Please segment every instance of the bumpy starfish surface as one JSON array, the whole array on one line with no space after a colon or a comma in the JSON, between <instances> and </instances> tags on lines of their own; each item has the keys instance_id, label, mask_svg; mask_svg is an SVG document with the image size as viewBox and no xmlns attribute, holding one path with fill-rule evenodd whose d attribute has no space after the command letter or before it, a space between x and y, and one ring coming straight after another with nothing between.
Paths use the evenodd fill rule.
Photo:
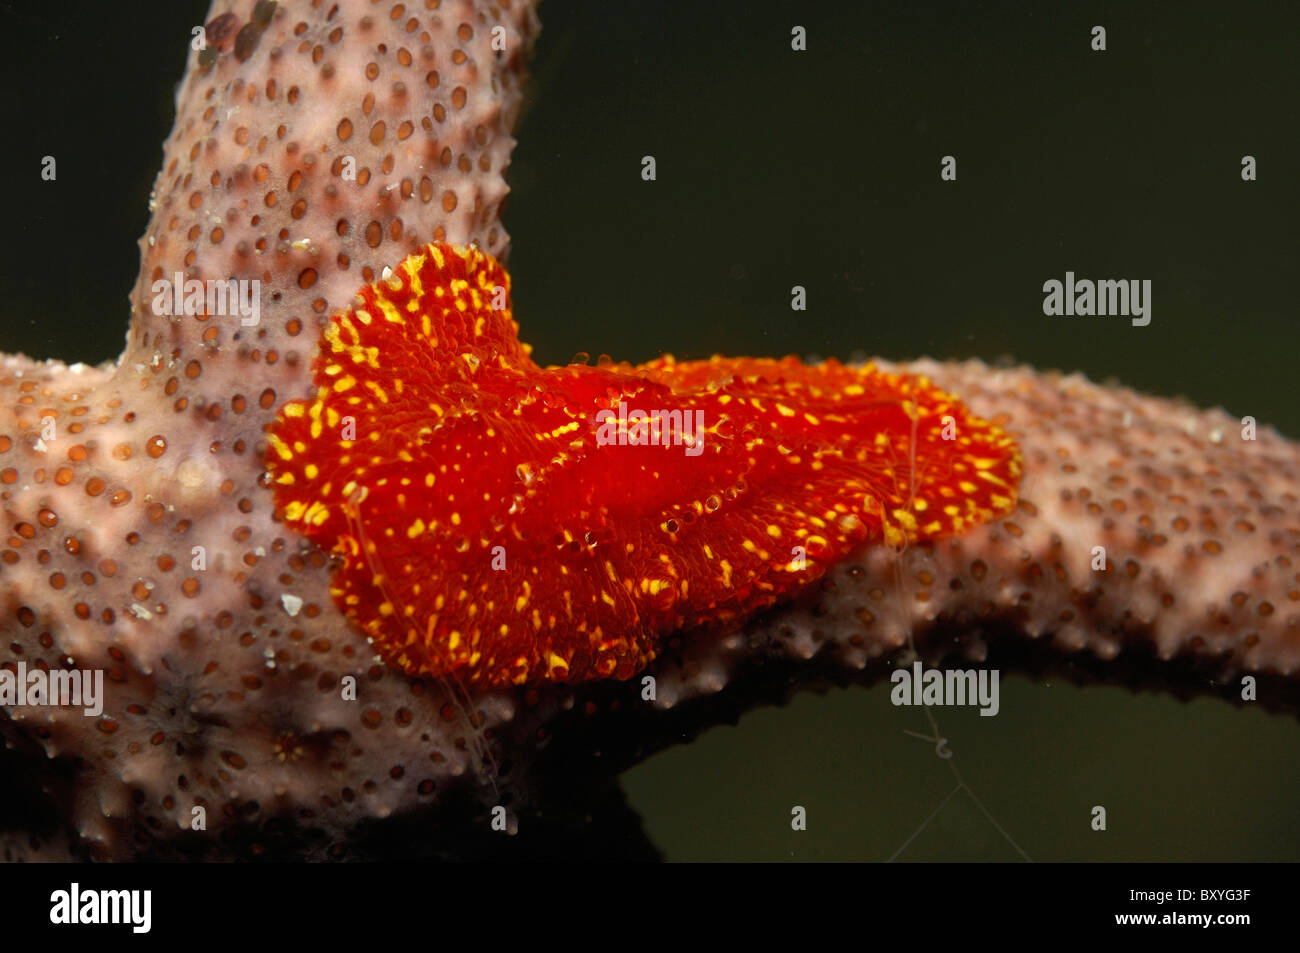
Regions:
<instances>
[{"instance_id":1,"label":"bumpy starfish surface","mask_svg":"<svg viewBox=\"0 0 1300 953\"><path fill-rule=\"evenodd\" d=\"M524 57L538 26L531 3L215 3L206 29L207 50L193 52L153 198L126 350L115 367L92 368L8 356L0 369L0 492L8 534L0 554L5 668L105 670L106 698L101 716L45 705L6 705L6 769L36 809L4 831L4 857L258 855L340 856L391 851L418 818L423 852L477 851L488 841L490 806L504 804L512 825L553 813L565 794L534 781L576 752L600 748L608 773L675 739L687 711L695 730L715 715L712 698L743 708L759 660L782 663L795 685L833 678L872 680L914 650L929 660L982 659L1002 645L1034 645L1044 657L1176 664L1182 686L1233 690L1232 678L1254 673L1272 704L1294 704L1300 650L1300 447L1264 426L1254 432L1226 414L1031 369L923 362L880 370L927 377L1018 443L1024 471L1013 512L897 552L873 539L840 555L818 582L728 626L673 632L648 669L658 682L654 702L642 702L638 681L475 691L468 716L451 688L386 666L330 595L336 563L283 518L267 468L268 433L284 405L316 395L310 369L327 319L428 241L448 241L504 255L508 241L498 222ZM258 322L223 313L160 314L155 284L192 281L261 281Z\"/></svg>"}]
</instances>

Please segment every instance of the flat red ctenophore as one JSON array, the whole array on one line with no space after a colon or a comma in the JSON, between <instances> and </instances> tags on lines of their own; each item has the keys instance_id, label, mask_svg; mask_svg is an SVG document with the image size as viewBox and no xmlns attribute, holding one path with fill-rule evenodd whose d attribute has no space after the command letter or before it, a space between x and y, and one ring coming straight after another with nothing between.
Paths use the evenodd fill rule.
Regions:
<instances>
[{"instance_id":1,"label":"flat red ctenophore","mask_svg":"<svg viewBox=\"0 0 1300 953\"><path fill-rule=\"evenodd\" d=\"M717 629L789 597L822 574L829 564L870 539L890 544L959 533L1011 510L1020 476L1019 450L1010 437L922 379L840 364L745 358L676 363L669 356L645 365L538 367L518 338L508 299L509 278L495 259L477 250L433 243L361 292L354 308L331 319L314 366L316 398L288 403L276 421L268 455L284 520L342 559L333 581L334 598L389 663L418 675L455 675L481 686L630 677L652 659L665 636L678 630Z\"/></svg>"}]
</instances>

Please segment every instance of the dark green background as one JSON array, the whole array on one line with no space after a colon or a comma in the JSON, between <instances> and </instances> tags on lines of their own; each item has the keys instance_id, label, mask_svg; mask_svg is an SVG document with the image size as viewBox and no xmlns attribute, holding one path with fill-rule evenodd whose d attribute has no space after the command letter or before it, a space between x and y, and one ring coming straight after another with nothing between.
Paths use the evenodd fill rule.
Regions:
<instances>
[{"instance_id":1,"label":"dark green background","mask_svg":"<svg viewBox=\"0 0 1300 953\"><path fill-rule=\"evenodd\" d=\"M715 353L1011 358L1227 408L1300 437L1300 406L1295 399L1297 332L1297 8L1295 4L791 4L787 3L548 2L510 180L516 314L540 361L564 362L577 350L640 362L668 349L683 358ZM137 251L190 26L203 22L205 3L99 5L0 2L7 199L0 349L91 361L113 358L121 348ZM998 718L940 711L940 722L973 789L1033 859L1300 859L1300 727L1294 717L1008 677ZM927 744L901 734L927 728L920 713L890 706L884 687L801 696L786 710L759 710L630 770L625 785L651 836L671 859L889 858L953 786ZM1152 324L1135 329L1123 318L1045 318L1041 284L1072 270L1082 277L1152 279ZM1014 858L1015 854L966 798L958 795L901 857L907 859ZM808 808L810 830L794 835L787 823L792 804ZM38 181L42 154L59 156L58 184ZM1109 832L1089 831L1091 805L1109 808ZM957 156L958 182L939 181L940 157ZM790 287L808 287L808 312L790 312ZM1258 158L1259 182L1240 181L1242 155ZM808 28L808 52L789 50L793 24ZM1092 25L1108 28L1108 51L1089 50ZM656 156L658 181L641 181L640 158Z\"/></svg>"}]
</instances>

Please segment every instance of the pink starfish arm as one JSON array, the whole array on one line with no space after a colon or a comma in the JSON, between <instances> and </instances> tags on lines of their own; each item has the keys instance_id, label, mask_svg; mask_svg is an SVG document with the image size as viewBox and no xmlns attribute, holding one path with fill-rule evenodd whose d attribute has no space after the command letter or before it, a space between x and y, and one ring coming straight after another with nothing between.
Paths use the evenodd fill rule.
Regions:
<instances>
[{"instance_id":1,"label":"pink starfish arm","mask_svg":"<svg viewBox=\"0 0 1300 953\"><path fill-rule=\"evenodd\" d=\"M523 55L537 27L529 5L451 5L396 17L370 4L341 4L335 16L306 4L280 4L266 24L225 21L222 3L208 16L217 60L205 74L193 52L144 240L127 351L112 370L6 359L0 413L0 490L12 533L0 558L8 665L104 668L109 686L102 718L41 706L7 706L10 757L46 794L71 833L6 835L11 857L89 851L99 856L161 855L238 833L242 850L264 849L279 822L322 831L320 842L339 845L369 821L452 809L476 784L474 737L439 686L406 679L379 666L330 601L328 561L276 522L263 477L264 429L283 400L305 395L318 324L363 282L427 239L470 240L501 254L507 241L497 222ZM896 557L878 547L835 567L818 590L728 636L689 639L655 665L659 693L638 739L609 739L615 701L625 710L640 697L632 684L478 697L513 813L535 812L557 794L530 790L540 760L608 741L610 770L667 741L673 713L751 679L755 659L787 658L800 685L837 673L876 678L914 642L926 658L980 658L989 640L1040 641L1055 658L1190 660L1220 682L1252 671L1281 699L1296 673L1297 446L1262 427L1255 442L1241 441L1241 421L1073 378L963 364L916 365L1020 437L1027 465L1021 510L1006 521ZM152 281L188 278L262 280L262 309L256 326L229 315L171 317L154 313ZM208 833L189 832L196 806L206 808ZM1090 568L1096 545L1106 547L1106 570ZM357 701L342 697L347 676L358 679ZM505 50L492 48L494 26L504 27ZM961 634L955 657L939 637ZM907 610L895 599L898 566Z\"/></svg>"},{"instance_id":2,"label":"pink starfish arm","mask_svg":"<svg viewBox=\"0 0 1300 953\"><path fill-rule=\"evenodd\" d=\"M833 650L852 668L908 648L909 636L923 643L934 628L963 633L955 654L981 662L987 653L983 631L1007 630L1049 644L1051 652L1112 663L1124 653L1141 654L1159 662L1188 661L1208 680L1201 689L1240 695L1239 677L1251 674L1273 686L1265 696L1280 705L1282 685L1300 673L1300 449L1270 428L1247 426L1238 418L1117 387L1101 387L1078 375L1044 374L1027 368L993 369L983 364L922 361L894 368L927 375L966 400L975 412L1006 427L1024 450L1026 473L1016 511L1009 517L901 555L878 546L840 564L805 604L748 627L745 634L782 642L795 659ZM712 646L698 662L700 674L682 687L682 697L726 680L722 655ZM900 567L906 609L901 611L894 576ZM749 650L744 637L730 642L737 659Z\"/></svg>"},{"instance_id":3,"label":"pink starfish arm","mask_svg":"<svg viewBox=\"0 0 1300 953\"><path fill-rule=\"evenodd\" d=\"M191 51L146 230L126 350L115 368L93 370L12 358L5 363L0 451L5 512L14 529L3 554L7 664L106 669L109 696L101 719L39 706L11 706L5 734L24 749L34 741L51 758L80 759L76 784L60 788L75 836L109 856L125 856L146 815L164 839L190 826L194 806L207 806L216 825L222 803L257 801L270 813L306 807L356 819L430 802L471 768L457 724L443 717L441 692L382 671L329 599L327 560L277 523L264 478L264 430L282 401L311 391L307 372L321 321L388 265L431 237L470 243L503 253L507 237L497 222L523 63L536 23L532 5L450 3L433 13L359 2L334 7L291 2L250 18L245 4L216 3L208 16L208 54ZM153 282L190 278L260 280L261 311L254 325L247 314L159 314ZM342 702L340 681L360 679L359 704ZM482 707L499 719L513 706L487 698Z\"/></svg>"}]
</instances>

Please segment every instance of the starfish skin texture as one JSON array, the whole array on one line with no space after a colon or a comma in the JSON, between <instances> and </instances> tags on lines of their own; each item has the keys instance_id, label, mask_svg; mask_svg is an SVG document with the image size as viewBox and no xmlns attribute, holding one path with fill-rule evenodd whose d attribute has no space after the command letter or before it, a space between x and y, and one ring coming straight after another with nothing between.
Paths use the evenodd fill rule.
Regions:
<instances>
[{"instance_id":1,"label":"starfish skin texture","mask_svg":"<svg viewBox=\"0 0 1300 953\"><path fill-rule=\"evenodd\" d=\"M826 681L873 681L916 651L928 660L992 660L1017 649L1115 667L1132 658L1188 690L1235 692L1237 675L1257 673L1266 704L1292 706L1300 648L1299 447L1265 427L1243 441L1239 419L1075 377L967 363L917 362L888 369L926 375L1018 439L1026 461L1018 511L987 526L902 553L868 544L801 596L729 633L681 634L649 670L658 680L654 704L641 703L638 682L475 695L476 725L469 725L444 687L386 670L331 602L329 559L276 520L265 472L265 430L282 402L311 394L309 369L320 324L362 285L429 239L471 242L503 255L508 241L497 223L524 53L538 27L531 6L451 4L394 17L388 4L280 4L245 60L234 41L253 6L216 4L207 20L236 15L208 72L192 52L145 237L126 353L115 366L94 368L8 356L0 369L0 490L8 534L0 559L4 663L105 669L108 698L101 718L53 707L8 707L3 727L14 787L39 807L3 833L5 859L166 856L350 856L360 834L389 846L419 817L436 853L476 849L488 805L502 799L523 831L572 792L531 783L600 750L603 776L738 708ZM261 278L265 283L258 327L224 316L171 318L152 313L150 283L179 271L196 278ZM371 175L348 182L331 171L345 155ZM506 26L507 53L499 58L489 47L493 24ZM207 808L208 831L188 831L195 805ZM340 697L345 676L358 679L357 702ZM1106 569L1092 570L1093 546L1106 547ZM477 739L487 733L493 762L483 764ZM205 569L193 569L194 547L203 546Z\"/></svg>"}]
</instances>

